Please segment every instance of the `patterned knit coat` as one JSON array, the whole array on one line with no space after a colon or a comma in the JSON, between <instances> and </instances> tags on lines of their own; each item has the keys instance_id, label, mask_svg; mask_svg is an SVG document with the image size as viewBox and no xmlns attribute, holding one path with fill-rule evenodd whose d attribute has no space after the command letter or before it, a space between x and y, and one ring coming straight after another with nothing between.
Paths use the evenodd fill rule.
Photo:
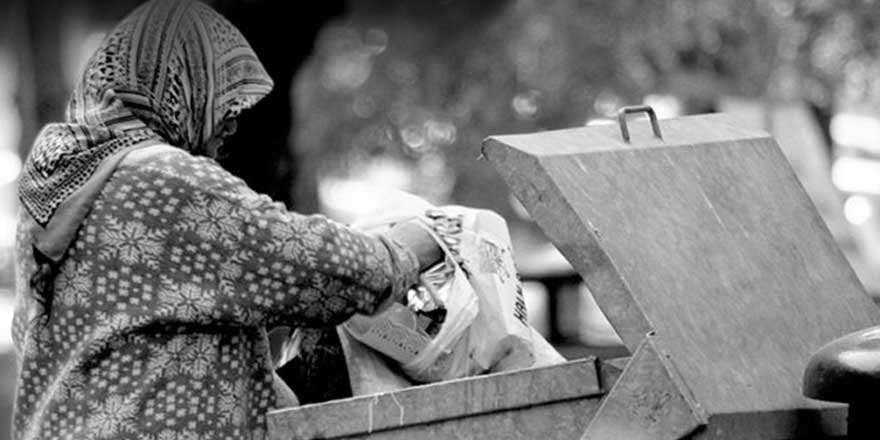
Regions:
<instances>
[{"instance_id":1,"label":"patterned knit coat","mask_svg":"<svg viewBox=\"0 0 880 440\"><path fill-rule=\"evenodd\" d=\"M223 123L254 104L271 89L271 82L243 37L228 22L204 4L188 0L155 0L140 6L112 31L88 64L69 105L66 122L47 125L36 140L18 187L23 208L16 241L16 308L12 332L20 360L13 433L14 439L263 439L267 412L276 401L265 329L279 324L319 327L337 324L356 312L372 313L386 300L398 298L417 277L417 257L390 239L363 235L319 216L300 216L256 193L202 154ZM47 265L56 268L48 294L35 277Z\"/></svg>"},{"instance_id":2,"label":"patterned knit coat","mask_svg":"<svg viewBox=\"0 0 880 440\"><path fill-rule=\"evenodd\" d=\"M338 324L356 312L371 314L393 289L402 290L401 273L415 273L417 262L409 252L389 241L361 235L320 216L300 216L250 189L210 159L195 157L183 151L167 151L131 166L123 162L108 181L63 259L55 286L55 297L47 320L33 319L40 308L26 288L19 288L14 334L22 361L16 404L15 428L18 438L263 439L266 411L276 405L265 328L281 324L315 327ZM26 236L18 237L19 287L34 270Z\"/></svg>"}]
</instances>

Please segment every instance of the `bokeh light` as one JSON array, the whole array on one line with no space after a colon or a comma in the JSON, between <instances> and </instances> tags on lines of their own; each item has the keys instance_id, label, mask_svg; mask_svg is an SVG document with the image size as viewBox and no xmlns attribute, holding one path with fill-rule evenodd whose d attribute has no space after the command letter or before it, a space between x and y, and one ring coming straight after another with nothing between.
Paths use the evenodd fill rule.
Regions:
<instances>
[{"instance_id":1,"label":"bokeh light","mask_svg":"<svg viewBox=\"0 0 880 440\"><path fill-rule=\"evenodd\" d=\"M848 113L844 112L836 115L832 118L830 125L830 131L833 141L840 146L852 147L856 147L880 152L880 118L867 114Z\"/></svg>"},{"instance_id":2,"label":"bokeh light","mask_svg":"<svg viewBox=\"0 0 880 440\"><path fill-rule=\"evenodd\" d=\"M0 187L8 185L14 182L18 177L21 171L22 165L20 157L15 153L9 150L4 150L0 149Z\"/></svg>"},{"instance_id":3,"label":"bokeh light","mask_svg":"<svg viewBox=\"0 0 880 440\"><path fill-rule=\"evenodd\" d=\"M867 197L860 195L854 195L849 197L848 197L844 205L844 214L847 220L854 225L860 225L864 224L872 218L874 212L872 203Z\"/></svg>"},{"instance_id":4,"label":"bokeh light","mask_svg":"<svg viewBox=\"0 0 880 440\"><path fill-rule=\"evenodd\" d=\"M832 180L836 187L842 191L850 193L871 194L880 195L880 161L856 157L847 156L839 158L835 161L832 167Z\"/></svg>"}]
</instances>

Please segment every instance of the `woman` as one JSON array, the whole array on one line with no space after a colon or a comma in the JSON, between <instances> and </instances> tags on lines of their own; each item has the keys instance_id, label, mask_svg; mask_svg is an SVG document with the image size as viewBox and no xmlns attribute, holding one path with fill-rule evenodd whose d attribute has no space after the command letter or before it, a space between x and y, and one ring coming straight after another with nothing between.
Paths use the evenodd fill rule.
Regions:
<instances>
[{"instance_id":1,"label":"woman","mask_svg":"<svg viewBox=\"0 0 880 440\"><path fill-rule=\"evenodd\" d=\"M17 296L14 335L21 362L14 420L15 439L84 438L167 439L198 438L264 438L267 410L277 404L265 328L279 325L327 326L337 324L357 312L371 314L401 297L416 280L418 271L441 256L430 238L414 225L401 224L385 237L364 236L319 216L301 217L253 191L210 158L234 127L234 118L266 95L273 84L239 31L209 7L193 1L161 0L144 4L121 21L90 60L68 106L66 122L47 125L36 139L18 188L23 210L17 237Z\"/></svg>"}]
</instances>

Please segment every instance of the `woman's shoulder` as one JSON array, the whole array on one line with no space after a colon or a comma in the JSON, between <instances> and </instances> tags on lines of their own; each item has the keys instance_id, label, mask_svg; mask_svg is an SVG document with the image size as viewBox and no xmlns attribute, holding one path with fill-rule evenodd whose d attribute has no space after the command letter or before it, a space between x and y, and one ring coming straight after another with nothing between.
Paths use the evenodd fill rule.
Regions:
<instances>
[{"instance_id":1,"label":"woman's shoulder","mask_svg":"<svg viewBox=\"0 0 880 440\"><path fill-rule=\"evenodd\" d=\"M113 178L118 183L129 180L142 190L151 185L168 186L191 186L201 191L246 192L251 191L243 180L226 171L218 162L211 158L193 155L186 151L166 145L156 145L130 152L120 164Z\"/></svg>"}]
</instances>

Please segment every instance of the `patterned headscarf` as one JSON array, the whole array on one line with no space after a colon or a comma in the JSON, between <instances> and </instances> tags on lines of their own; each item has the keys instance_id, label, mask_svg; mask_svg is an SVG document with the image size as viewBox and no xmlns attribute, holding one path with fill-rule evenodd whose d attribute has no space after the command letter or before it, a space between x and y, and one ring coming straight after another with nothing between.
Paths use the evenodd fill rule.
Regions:
<instances>
[{"instance_id":1,"label":"patterned headscarf","mask_svg":"<svg viewBox=\"0 0 880 440\"><path fill-rule=\"evenodd\" d=\"M107 37L89 61L68 105L65 122L48 124L36 138L19 183L19 195L25 209L39 225L46 226L60 205L85 185L104 161L134 147L155 143L165 143L198 154L204 154L207 143L217 132L223 122L252 106L271 90L272 82L246 40L234 26L207 5L191 0L154 0L140 6L124 19Z\"/></svg>"}]
</instances>

